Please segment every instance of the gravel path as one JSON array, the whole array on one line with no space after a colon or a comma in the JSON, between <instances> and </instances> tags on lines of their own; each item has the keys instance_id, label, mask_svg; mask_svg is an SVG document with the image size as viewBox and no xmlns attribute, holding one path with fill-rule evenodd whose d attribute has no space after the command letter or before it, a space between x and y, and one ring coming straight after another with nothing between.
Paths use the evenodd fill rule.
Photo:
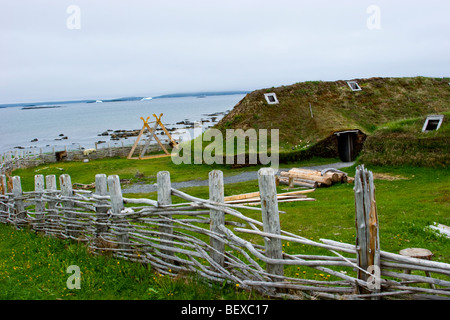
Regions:
<instances>
[{"instance_id":1,"label":"gravel path","mask_svg":"<svg viewBox=\"0 0 450 320\"><path fill-rule=\"evenodd\" d=\"M251 171L247 172L244 172L236 175L224 177L224 184L243 182L253 180L257 180L257 171ZM152 192L157 191L156 184L134 184L122 190L123 194L130 193L148 193ZM172 185L173 188L177 189L189 187L204 186L208 186L208 180L192 180L188 181L178 182L173 182ZM355 162L339 162L330 164L316 166L302 167L303 168L319 170L330 168L338 169L352 166ZM287 171L290 169L279 169L279 171Z\"/></svg>"}]
</instances>

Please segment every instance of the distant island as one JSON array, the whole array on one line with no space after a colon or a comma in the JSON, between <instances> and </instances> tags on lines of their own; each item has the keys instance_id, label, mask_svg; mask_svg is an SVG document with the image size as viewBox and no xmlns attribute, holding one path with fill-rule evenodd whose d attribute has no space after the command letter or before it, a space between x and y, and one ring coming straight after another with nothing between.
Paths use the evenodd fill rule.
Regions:
<instances>
[{"instance_id":1,"label":"distant island","mask_svg":"<svg viewBox=\"0 0 450 320\"><path fill-rule=\"evenodd\" d=\"M61 106L56 106L58 105L52 106L47 106L43 105L45 106L29 106L20 108L23 110L38 109L57 108L61 108Z\"/></svg>"},{"instance_id":2,"label":"distant island","mask_svg":"<svg viewBox=\"0 0 450 320\"><path fill-rule=\"evenodd\" d=\"M177 93L161 95L153 97L139 97L131 96L133 97L126 97L110 99L100 99L92 100L94 99L84 100L58 101L50 102L44 102L22 103L4 104L0 104L0 108L15 107L22 107L22 109L50 108L54 105L81 103L110 102L133 101L149 100L165 98L172 98L193 97L204 98L208 96L232 95L239 94L246 94L251 91L217 91L215 92L205 92L183 93ZM56 107L61 107L59 106L53 106Z\"/></svg>"}]
</instances>

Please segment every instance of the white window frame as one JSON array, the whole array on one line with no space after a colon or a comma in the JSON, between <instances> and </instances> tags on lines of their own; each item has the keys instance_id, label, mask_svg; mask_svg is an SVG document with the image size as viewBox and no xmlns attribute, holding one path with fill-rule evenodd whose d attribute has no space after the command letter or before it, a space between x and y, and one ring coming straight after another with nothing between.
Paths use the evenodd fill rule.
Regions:
<instances>
[{"instance_id":1,"label":"white window frame","mask_svg":"<svg viewBox=\"0 0 450 320\"><path fill-rule=\"evenodd\" d=\"M268 104L278 104L279 102L275 93L265 93L264 95L266 100ZM270 101L269 97L273 97L274 99L274 101Z\"/></svg>"},{"instance_id":2,"label":"white window frame","mask_svg":"<svg viewBox=\"0 0 450 320\"><path fill-rule=\"evenodd\" d=\"M347 81L348 86L350 87L352 91L360 91L362 90L358 83L355 81ZM354 86L351 85L356 85L357 88L356 89L352 87Z\"/></svg>"},{"instance_id":3,"label":"white window frame","mask_svg":"<svg viewBox=\"0 0 450 320\"><path fill-rule=\"evenodd\" d=\"M440 127L443 121L444 117L444 115L429 115L431 116L427 116L427 117L422 128L422 132L426 132L437 131ZM436 129L432 130L426 130L428 123L430 120L439 121L437 126Z\"/></svg>"}]
</instances>

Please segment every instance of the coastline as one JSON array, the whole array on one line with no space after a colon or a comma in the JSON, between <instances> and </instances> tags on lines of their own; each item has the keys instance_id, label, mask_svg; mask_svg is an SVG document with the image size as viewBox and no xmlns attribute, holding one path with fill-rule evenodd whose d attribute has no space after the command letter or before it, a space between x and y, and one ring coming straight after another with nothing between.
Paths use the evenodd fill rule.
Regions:
<instances>
[{"instance_id":1,"label":"coastline","mask_svg":"<svg viewBox=\"0 0 450 320\"><path fill-rule=\"evenodd\" d=\"M57 162L58 160L54 155L59 152L67 152L67 157L62 161L76 161L91 160L117 156L124 157L128 155L142 128L129 130L125 129L109 129L98 134L94 137L89 137L95 147L91 149L79 142L72 142L70 138L61 132L52 140L59 143L38 146L37 143L42 142L39 138L35 138L30 141L30 145L19 145L7 151L0 154L0 165L10 162L13 162L21 168L36 166L45 163ZM188 119L181 120L174 123L164 124L165 128L171 135L173 139L179 143L185 141L186 135L195 138L192 132L197 124L201 124L203 131L211 127L220 121L230 110L203 114L201 121L195 121ZM163 129L159 125L155 131L156 135L167 148L170 141ZM137 155L150 135L147 129L140 140L135 152ZM150 152L161 150L154 138L150 144ZM86 149L96 150L88 155L83 153Z\"/></svg>"},{"instance_id":2,"label":"coastline","mask_svg":"<svg viewBox=\"0 0 450 320\"><path fill-rule=\"evenodd\" d=\"M2 153L10 152L14 153L18 150L22 150L34 154L37 152L42 153L54 152L58 150L72 151L77 150L84 150L88 148L87 144L93 144L95 148L110 147L125 147L133 145L142 128L134 129L108 129L93 136L86 137L86 141L75 141L63 133L57 134L52 138L48 138L42 139L37 137L30 140L28 145L22 144L16 146ZM195 126L200 124L203 130L210 128L220 121L230 110L205 114L201 114L204 116L198 121L189 119L185 119L172 123L164 124L165 128L177 142L182 142L186 135L195 138L192 132ZM168 139L164 129L159 126L155 129L157 137L161 139L163 143ZM149 137L148 130L146 130L140 141L141 142ZM29 107L35 109L45 109L54 107ZM151 145L156 145L156 141L152 140ZM68 143L57 143L57 141L64 141ZM45 140L45 144L41 143Z\"/></svg>"}]
</instances>

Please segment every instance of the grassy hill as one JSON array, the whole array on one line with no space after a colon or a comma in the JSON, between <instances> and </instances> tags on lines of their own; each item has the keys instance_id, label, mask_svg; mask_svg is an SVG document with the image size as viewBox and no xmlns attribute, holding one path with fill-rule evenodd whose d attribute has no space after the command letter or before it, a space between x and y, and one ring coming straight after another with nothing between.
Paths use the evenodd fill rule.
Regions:
<instances>
[{"instance_id":1,"label":"grassy hill","mask_svg":"<svg viewBox=\"0 0 450 320\"><path fill-rule=\"evenodd\" d=\"M289 160L303 158L311 155L328 156L335 157L337 152L336 142L333 133L340 131L357 129L369 137L376 134L378 128L383 128L385 124L408 119L416 119L422 121L426 115L446 112L450 111L450 78L437 78L414 77L410 78L383 78L353 79L361 86L362 91L352 91L347 82L342 80L333 82L313 81L298 83L292 85L256 90L246 95L215 127L223 131L227 129L279 129L280 141L280 160L285 159ZM269 104L263 94L272 92L276 94L279 104ZM443 130L446 136L449 130Z\"/></svg>"}]
</instances>

